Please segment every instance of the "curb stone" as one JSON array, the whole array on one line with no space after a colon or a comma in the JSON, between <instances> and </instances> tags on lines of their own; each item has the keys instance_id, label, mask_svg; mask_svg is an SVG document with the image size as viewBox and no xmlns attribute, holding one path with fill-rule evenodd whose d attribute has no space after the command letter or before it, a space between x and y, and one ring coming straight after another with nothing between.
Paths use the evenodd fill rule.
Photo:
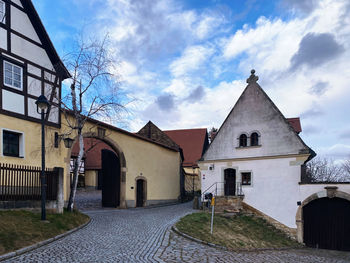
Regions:
<instances>
[{"instance_id":1,"label":"curb stone","mask_svg":"<svg viewBox=\"0 0 350 263\"><path fill-rule=\"evenodd\" d=\"M236 253L243 252L253 252L272 251L276 251L280 250L281 251L285 250L300 249L304 247L291 247L271 248L265 248L245 249L230 249L226 247L222 246L212 243L201 240L193 237L184 233L177 229L175 225L174 224L171 228L173 231L179 235L184 237L192 241L202 244L212 247L227 251L238 252Z\"/></svg>"},{"instance_id":2,"label":"curb stone","mask_svg":"<svg viewBox=\"0 0 350 263\"><path fill-rule=\"evenodd\" d=\"M52 238L46 239L48 240L41 241L35 244L31 245L3 255L0 255L0 261L2 261L21 255L25 253L33 250L43 246L51 243L69 235L87 226L92 221L90 217L88 221L84 224L77 227L66 232L58 235Z\"/></svg>"}]
</instances>

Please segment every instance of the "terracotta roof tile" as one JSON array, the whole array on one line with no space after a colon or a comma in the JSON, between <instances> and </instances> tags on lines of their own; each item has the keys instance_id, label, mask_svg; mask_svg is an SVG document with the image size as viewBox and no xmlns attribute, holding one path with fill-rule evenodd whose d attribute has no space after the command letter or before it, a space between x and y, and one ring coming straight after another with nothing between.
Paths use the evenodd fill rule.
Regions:
<instances>
[{"instance_id":1,"label":"terracotta roof tile","mask_svg":"<svg viewBox=\"0 0 350 263\"><path fill-rule=\"evenodd\" d=\"M113 150L109 145L102 141L98 139L92 138L84 138L84 147L85 169L88 170L96 170L101 169L102 166L101 161L101 150L103 149L107 149L113 151ZM78 155L79 149L79 144L77 141L73 146L71 155L73 156L71 157L75 157Z\"/></svg>"},{"instance_id":2,"label":"terracotta roof tile","mask_svg":"<svg viewBox=\"0 0 350 263\"><path fill-rule=\"evenodd\" d=\"M294 118L286 118L286 119L291 125L296 133L299 134L302 130L300 120L300 118L298 117Z\"/></svg>"},{"instance_id":3,"label":"terracotta roof tile","mask_svg":"<svg viewBox=\"0 0 350 263\"><path fill-rule=\"evenodd\" d=\"M164 131L165 135L166 134L182 148L184 154L184 158L183 167L190 167L197 164L196 163L202 156L209 144L208 139L207 129L203 128L195 129L172 130Z\"/></svg>"}]
</instances>

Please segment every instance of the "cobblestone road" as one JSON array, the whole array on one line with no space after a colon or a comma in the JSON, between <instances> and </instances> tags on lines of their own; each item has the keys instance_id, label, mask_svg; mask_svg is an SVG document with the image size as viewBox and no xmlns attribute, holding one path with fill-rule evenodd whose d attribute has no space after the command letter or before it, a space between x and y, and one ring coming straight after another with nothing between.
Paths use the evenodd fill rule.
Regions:
<instances>
[{"instance_id":1,"label":"cobblestone road","mask_svg":"<svg viewBox=\"0 0 350 263\"><path fill-rule=\"evenodd\" d=\"M275 251L236 253L220 250L196 243L177 235L170 230L170 226L185 214L192 212L189 204L181 204L172 206L147 209L111 210L92 211L88 212L92 219L91 223L83 229L55 242L20 256L6 262L131 262L305 262L309 263L334 262L350 262L350 253L307 249L299 250Z\"/></svg>"}]
</instances>

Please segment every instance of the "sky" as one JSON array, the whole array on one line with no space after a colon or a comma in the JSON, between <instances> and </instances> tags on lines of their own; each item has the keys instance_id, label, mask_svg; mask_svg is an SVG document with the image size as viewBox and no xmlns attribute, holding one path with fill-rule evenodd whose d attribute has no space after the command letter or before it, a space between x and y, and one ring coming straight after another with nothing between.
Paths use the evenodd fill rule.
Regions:
<instances>
[{"instance_id":1,"label":"sky","mask_svg":"<svg viewBox=\"0 0 350 263\"><path fill-rule=\"evenodd\" d=\"M73 39L82 32L86 35L103 38L107 33L118 58L118 73L121 89L131 101L127 106L128 112L117 126L136 132L150 120L161 129L219 128L246 86L246 80L254 67L259 78L258 82L286 117L300 117L303 131L300 135L305 142L321 156L328 156L336 160L350 156L350 86L350 1L344 0L179 0L64 0L58 1L32 0L58 52L62 56L70 50Z\"/></svg>"}]
</instances>

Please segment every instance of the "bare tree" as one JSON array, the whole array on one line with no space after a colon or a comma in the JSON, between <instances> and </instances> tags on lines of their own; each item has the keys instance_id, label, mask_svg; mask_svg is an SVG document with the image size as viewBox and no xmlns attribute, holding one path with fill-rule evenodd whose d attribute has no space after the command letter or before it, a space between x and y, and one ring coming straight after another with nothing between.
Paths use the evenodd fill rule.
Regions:
<instances>
[{"instance_id":1,"label":"bare tree","mask_svg":"<svg viewBox=\"0 0 350 263\"><path fill-rule=\"evenodd\" d=\"M342 168L344 172L348 177L350 180L350 157L349 155L348 159L345 160L342 165Z\"/></svg>"},{"instance_id":2,"label":"bare tree","mask_svg":"<svg viewBox=\"0 0 350 263\"><path fill-rule=\"evenodd\" d=\"M344 168L341 164L337 164L332 160L328 158L323 158L317 157L309 161L306 165L306 177L308 182L345 182L350 181L349 175L344 172Z\"/></svg>"},{"instance_id":3,"label":"bare tree","mask_svg":"<svg viewBox=\"0 0 350 263\"><path fill-rule=\"evenodd\" d=\"M78 180L78 168L84 154L84 150L83 129L86 121L90 118L109 120L116 116L120 116L120 113L124 108L121 102L121 96L118 79L115 74L117 63L109 46L108 37L101 40L86 40L82 38L77 41L74 51L68 54L65 59L66 64L72 76L69 91L62 99L62 104L65 109L65 115L67 123L70 129L67 133L76 133L79 145L78 157L74 160L73 177L67 208L69 212L73 210Z\"/></svg>"}]
</instances>

